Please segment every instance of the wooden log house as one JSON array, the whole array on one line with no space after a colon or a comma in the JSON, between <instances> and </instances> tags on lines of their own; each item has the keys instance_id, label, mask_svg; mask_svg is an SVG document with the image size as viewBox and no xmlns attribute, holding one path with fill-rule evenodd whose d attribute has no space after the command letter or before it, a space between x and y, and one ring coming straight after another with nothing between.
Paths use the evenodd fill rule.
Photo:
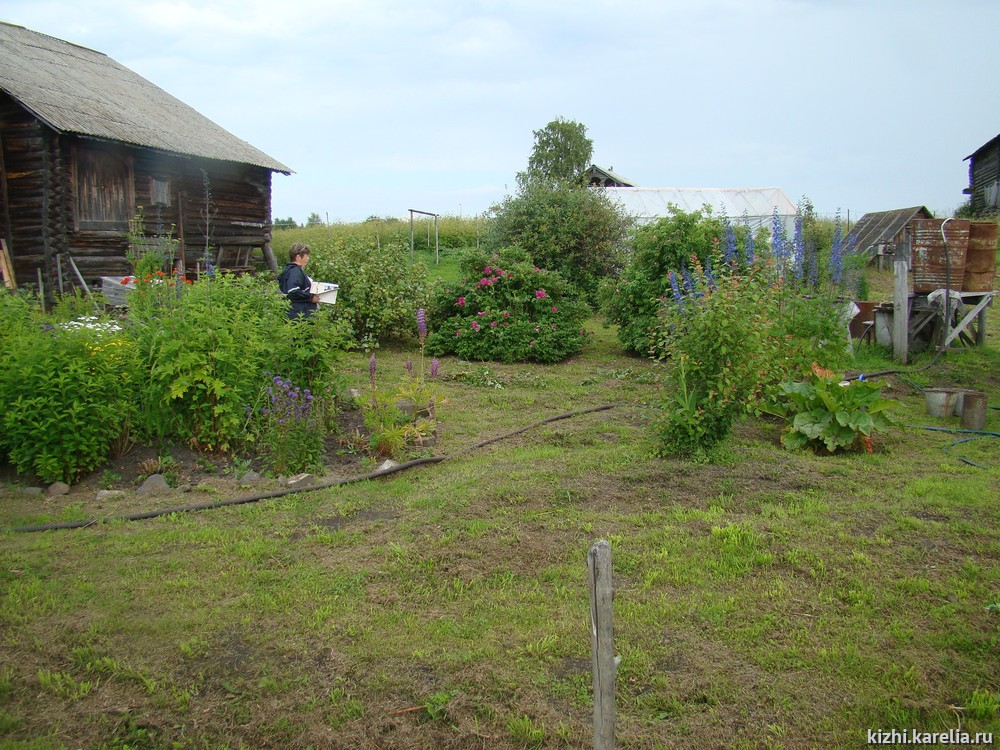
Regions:
<instances>
[{"instance_id":1,"label":"wooden log house","mask_svg":"<svg viewBox=\"0 0 1000 750\"><path fill-rule=\"evenodd\" d=\"M101 53L14 25L0 22L0 235L6 243L18 284L36 284L40 276L47 293L80 284L72 265L92 289L102 277L129 274L130 222L141 212L146 236L167 236L177 241L175 265L190 277L206 260L223 267L249 267L251 256L259 253L275 272L278 266L271 250L271 178L274 171L289 175L292 170L227 131L145 79Z\"/></svg>"}]
</instances>

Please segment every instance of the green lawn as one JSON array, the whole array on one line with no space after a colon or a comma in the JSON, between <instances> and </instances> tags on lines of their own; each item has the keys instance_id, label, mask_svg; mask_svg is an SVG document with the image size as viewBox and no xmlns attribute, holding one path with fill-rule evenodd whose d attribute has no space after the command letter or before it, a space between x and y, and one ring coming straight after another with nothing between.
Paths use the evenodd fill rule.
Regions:
<instances>
[{"instance_id":1,"label":"green lawn","mask_svg":"<svg viewBox=\"0 0 1000 750\"><path fill-rule=\"evenodd\" d=\"M453 458L381 479L224 509L67 531L0 535L0 748L591 748L590 646L586 551L598 538L610 540L614 564L618 739L622 748L861 748L869 730L1000 731L1000 503L997 440L982 439L951 450L991 469L966 465L942 449L962 437L919 427L958 427L958 420L928 418L918 386L950 384L982 388L1000 406L996 313L987 350L949 353L932 369L889 378L905 428L877 437L875 453L824 457L782 451L776 423L751 419L739 427L716 464L653 459L645 432L649 406L658 399L654 365L619 353L611 331L592 321L593 341L579 357L551 366L442 362L439 451ZM0 504L0 526L108 513L92 501L22 500L12 491ZM542 425L476 451L462 449L554 415L606 404L614 408ZM378 350L380 379L402 379L409 351ZM349 386L368 387L368 356L358 353L344 360ZM867 350L861 367L870 371L890 364ZM1000 432L1000 412L991 409L986 429Z\"/></svg>"}]
</instances>

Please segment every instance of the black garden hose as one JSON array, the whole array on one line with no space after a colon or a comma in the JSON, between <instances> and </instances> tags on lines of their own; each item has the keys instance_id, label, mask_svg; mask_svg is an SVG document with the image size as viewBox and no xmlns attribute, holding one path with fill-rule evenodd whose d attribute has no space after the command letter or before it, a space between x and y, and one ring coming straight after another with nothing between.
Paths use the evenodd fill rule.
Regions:
<instances>
[{"instance_id":1,"label":"black garden hose","mask_svg":"<svg viewBox=\"0 0 1000 750\"><path fill-rule=\"evenodd\" d=\"M414 459L389 468L346 479L340 479L302 487L295 487L226 500L188 505L108 518L95 518L79 521L4 528L1 532L34 532L80 528L117 522L146 520L176 513L184 513L252 503L307 491L311 492L383 477L421 465L438 463L450 458L454 458L545 424L589 413L612 409L618 404L608 404L552 416L505 434L479 442L452 455L446 454Z\"/></svg>"}]
</instances>

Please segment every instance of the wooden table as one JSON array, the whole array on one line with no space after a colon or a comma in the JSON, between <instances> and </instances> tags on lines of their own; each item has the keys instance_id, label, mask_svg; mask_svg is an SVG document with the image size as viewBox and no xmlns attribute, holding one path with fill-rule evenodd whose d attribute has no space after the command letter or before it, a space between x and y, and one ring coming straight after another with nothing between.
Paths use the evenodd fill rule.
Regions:
<instances>
[{"instance_id":1,"label":"wooden table","mask_svg":"<svg viewBox=\"0 0 1000 750\"><path fill-rule=\"evenodd\" d=\"M986 312L997 291L976 292L951 292L950 320L945 320L945 303L944 290L937 290L941 293L909 294L908 348L912 348L919 335L929 327L931 332L925 336L938 350L956 344L964 344L970 346L984 346L986 336Z\"/></svg>"}]
</instances>

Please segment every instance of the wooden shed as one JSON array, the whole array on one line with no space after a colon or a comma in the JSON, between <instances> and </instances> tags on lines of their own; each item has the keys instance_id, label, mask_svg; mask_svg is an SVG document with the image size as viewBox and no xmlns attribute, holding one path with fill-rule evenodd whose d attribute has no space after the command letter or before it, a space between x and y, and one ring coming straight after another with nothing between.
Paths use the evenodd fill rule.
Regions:
<instances>
[{"instance_id":1,"label":"wooden shed","mask_svg":"<svg viewBox=\"0 0 1000 750\"><path fill-rule=\"evenodd\" d=\"M969 187L962 192L971 196L971 207L974 214L981 215L1000 212L1000 133L964 159L969 161Z\"/></svg>"},{"instance_id":2,"label":"wooden shed","mask_svg":"<svg viewBox=\"0 0 1000 750\"><path fill-rule=\"evenodd\" d=\"M881 267L891 267L891 256L898 255L900 259L908 258L912 239L910 222L916 219L929 219L934 217L925 206L916 206L864 214L851 231L852 244L856 253L867 256L869 263L877 259Z\"/></svg>"},{"instance_id":3,"label":"wooden shed","mask_svg":"<svg viewBox=\"0 0 1000 750\"><path fill-rule=\"evenodd\" d=\"M168 236L177 241L176 266L187 274L206 261L222 267L248 265L248 256L257 250L274 270L278 269L271 248L271 177L274 172L290 174L291 170L104 54L15 25L0 22L0 235L7 245L18 284L35 283L40 274L48 291L84 278L89 285L104 276L129 274L130 223L141 213L147 235Z\"/></svg>"},{"instance_id":4,"label":"wooden shed","mask_svg":"<svg viewBox=\"0 0 1000 750\"><path fill-rule=\"evenodd\" d=\"M584 178L587 185L591 187L636 187L636 185L625 178L618 175L611 170L614 168L604 169L592 163L584 173Z\"/></svg>"}]
</instances>

